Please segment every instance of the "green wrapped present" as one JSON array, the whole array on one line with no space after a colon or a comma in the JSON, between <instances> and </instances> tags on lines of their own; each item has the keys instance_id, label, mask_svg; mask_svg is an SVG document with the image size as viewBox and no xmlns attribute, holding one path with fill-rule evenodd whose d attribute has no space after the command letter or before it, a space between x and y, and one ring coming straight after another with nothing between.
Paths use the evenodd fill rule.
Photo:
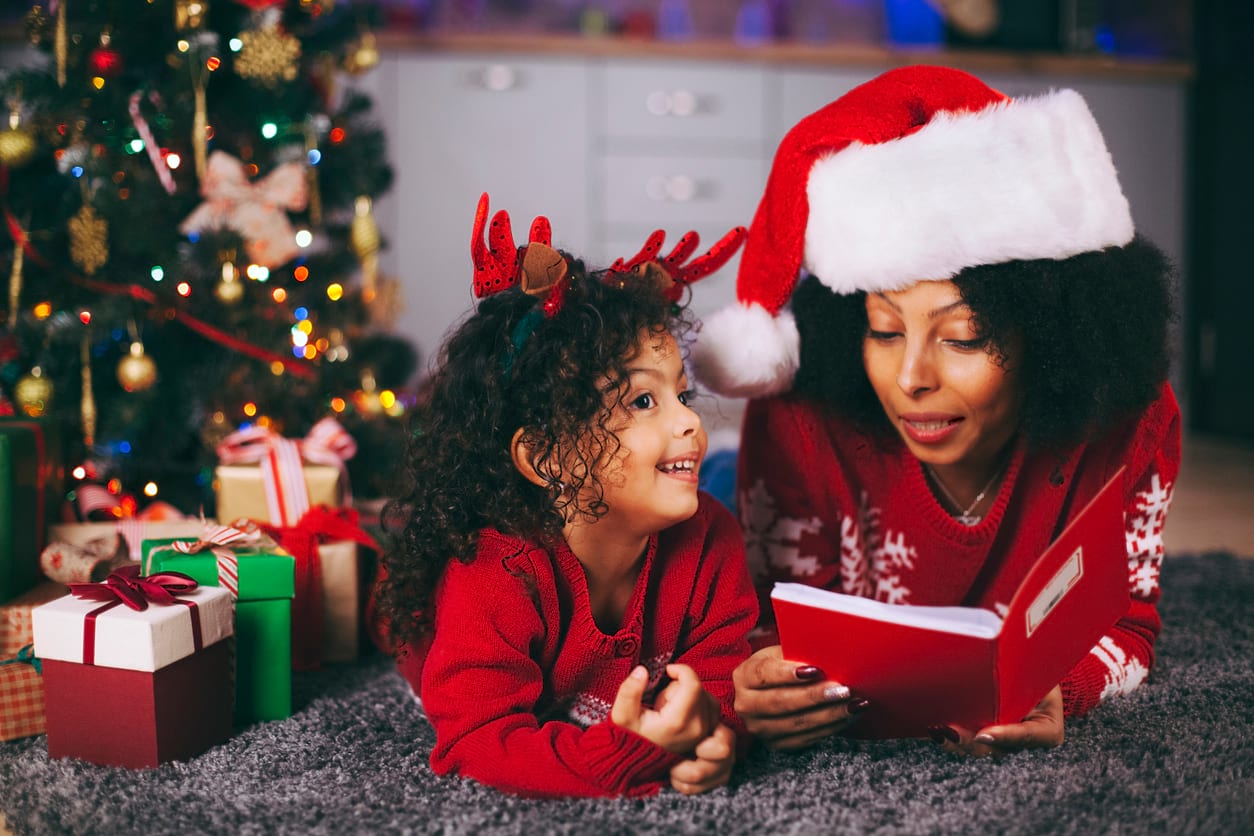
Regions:
<instances>
[{"instance_id":1,"label":"green wrapped present","mask_svg":"<svg viewBox=\"0 0 1254 836\"><path fill-rule=\"evenodd\" d=\"M0 419L0 601L7 601L34 587L40 580L39 555L45 545L48 522L55 517L63 494L63 470L59 438L49 423L30 419L6 417Z\"/></svg>"},{"instance_id":2,"label":"green wrapped present","mask_svg":"<svg viewBox=\"0 0 1254 836\"><path fill-rule=\"evenodd\" d=\"M187 574L203 585L224 586L236 593L236 687L235 720L240 723L283 719L291 715L291 610L294 587L295 559L270 541L220 534L237 530L221 526L216 537L210 531L199 541L194 538L167 538L145 539L142 544L142 564L144 575L159 571L177 571Z\"/></svg>"}]
</instances>

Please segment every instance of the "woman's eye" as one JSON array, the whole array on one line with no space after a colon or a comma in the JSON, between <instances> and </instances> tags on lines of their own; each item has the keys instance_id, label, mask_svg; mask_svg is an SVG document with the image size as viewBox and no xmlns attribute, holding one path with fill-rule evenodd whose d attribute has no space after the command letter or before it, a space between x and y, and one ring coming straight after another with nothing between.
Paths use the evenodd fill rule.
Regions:
<instances>
[{"instance_id":1,"label":"woman's eye","mask_svg":"<svg viewBox=\"0 0 1254 836\"><path fill-rule=\"evenodd\" d=\"M631 407L634 409L638 409L642 410L652 408L655 404L654 395L646 393L638 396L631 402Z\"/></svg>"},{"instance_id":2,"label":"woman's eye","mask_svg":"<svg viewBox=\"0 0 1254 836\"><path fill-rule=\"evenodd\" d=\"M985 339L978 338L968 340L950 339L944 341L946 344L961 350L972 351L982 349L986 343Z\"/></svg>"},{"instance_id":3,"label":"woman's eye","mask_svg":"<svg viewBox=\"0 0 1254 836\"><path fill-rule=\"evenodd\" d=\"M877 329L868 329L868 337L873 340L880 341L887 341L900 336L900 332L876 330Z\"/></svg>"},{"instance_id":4,"label":"woman's eye","mask_svg":"<svg viewBox=\"0 0 1254 836\"><path fill-rule=\"evenodd\" d=\"M689 406L694 398L698 395L695 389L689 389L680 393L678 396L679 401L685 406Z\"/></svg>"}]
</instances>

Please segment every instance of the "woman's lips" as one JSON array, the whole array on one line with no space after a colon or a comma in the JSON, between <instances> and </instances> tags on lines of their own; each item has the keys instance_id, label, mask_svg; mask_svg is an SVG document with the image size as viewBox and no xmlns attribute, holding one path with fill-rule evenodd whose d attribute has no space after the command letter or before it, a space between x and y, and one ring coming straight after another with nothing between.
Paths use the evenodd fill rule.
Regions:
<instances>
[{"instance_id":1,"label":"woman's lips","mask_svg":"<svg viewBox=\"0 0 1254 836\"><path fill-rule=\"evenodd\" d=\"M943 441L950 437L957 429L963 418L959 416L929 413L921 414L905 414L898 416L904 433L912 440L921 444L935 444Z\"/></svg>"}]
</instances>

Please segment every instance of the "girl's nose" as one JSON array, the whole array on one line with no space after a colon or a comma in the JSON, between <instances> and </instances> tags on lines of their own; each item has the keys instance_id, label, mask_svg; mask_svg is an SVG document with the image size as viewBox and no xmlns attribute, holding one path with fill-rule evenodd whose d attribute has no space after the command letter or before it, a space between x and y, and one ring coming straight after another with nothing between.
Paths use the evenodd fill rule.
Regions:
<instances>
[{"instance_id":1,"label":"girl's nose","mask_svg":"<svg viewBox=\"0 0 1254 836\"><path fill-rule=\"evenodd\" d=\"M689 406L681 403L678 417L676 425L676 434L680 436L686 436L695 434L701 428L701 419L698 413Z\"/></svg>"}]
</instances>

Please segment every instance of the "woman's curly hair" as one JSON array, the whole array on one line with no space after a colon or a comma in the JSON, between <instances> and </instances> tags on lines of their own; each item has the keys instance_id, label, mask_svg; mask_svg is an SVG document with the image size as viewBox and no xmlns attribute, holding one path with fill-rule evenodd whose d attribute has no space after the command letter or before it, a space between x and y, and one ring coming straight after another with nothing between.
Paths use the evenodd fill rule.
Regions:
<instances>
[{"instance_id":1,"label":"woman's curly hair","mask_svg":"<svg viewBox=\"0 0 1254 836\"><path fill-rule=\"evenodd\" d=\"M386 573L375 603L394 643L418 641L428 629L433 615L434 590L450 558L472 561L483 527L542 541L558 537L569 514L595 518L606 512L597 466L618 450L618 439L606 425L628 381L627 370L644 331L659 337L668 332L682 342L692 325L684 308L666 299L653 282L636 273L587 273L581 261L569 260L569 282L560 309L549 318L537 315L541 302L516 288L487 297L442 346L436 368L410 418L411 435L405 461L405 488L384 512L389 541L383 562ZM512 439L520 427L537 473L554 475L550 485L539 487L519 473L511 457ZM531 335L519 337L533 323ZM530 314L533 322L518 326Z\"/></svg>"},{"instance_id":2,"label":"woman's curly hair","mask_svg":"<svg viewBox=\"0 0 1254 836\"><path fill-rule=\"evenodd\" d=\"M975 328L999 362L1016 366L1023 388L1022 434L1030 447L1058 452L1096 435L1143 409L1156 398L1169 370L1168 328L1173 319L1172 268L1164 253L1140 236L1127 245L1059 260L1023 260L968 268L952 280L973 314ZM793 390L852 420L862 431L878 434L893 433L864 369L861 347L868 328L864 293L838 296L813 277L806 277L793 297L792 307L801 337L801 362Z\"/></svg>"}]
</instances>

